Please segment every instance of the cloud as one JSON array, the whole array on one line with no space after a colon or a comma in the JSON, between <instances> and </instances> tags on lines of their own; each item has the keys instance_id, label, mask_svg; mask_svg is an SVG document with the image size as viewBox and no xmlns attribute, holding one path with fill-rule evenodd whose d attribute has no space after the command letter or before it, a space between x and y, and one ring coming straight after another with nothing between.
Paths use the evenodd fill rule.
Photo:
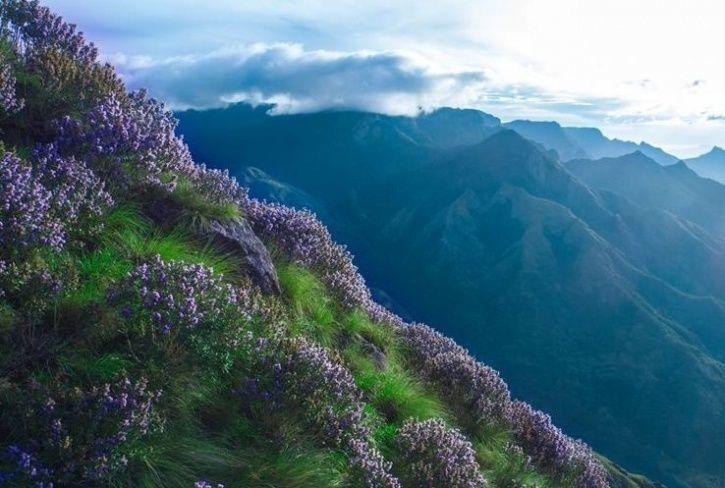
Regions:
<instances>
[{"instance_id":1,"label":"cloud","mask_svg":"<svg viewBox=\"0 0 725 488\"><path fill-rule=\"evenodd\" d=\"M338 52L322 50L306 50L298 44L256 44L220 49L206 54L154 59L147 57L112 56L110 60L115 63L131 88L147 87L154 96L163 99L176 109L220 107L232 102L275 103L279 112L302 112L333 108L346 108L395 113L414 113L421 107L425 108L439 104L475 87L480 87L487 80L483 72L468 71L448 73L437 71L410 56L392 52Z\"/></svg>"}]
</instances>

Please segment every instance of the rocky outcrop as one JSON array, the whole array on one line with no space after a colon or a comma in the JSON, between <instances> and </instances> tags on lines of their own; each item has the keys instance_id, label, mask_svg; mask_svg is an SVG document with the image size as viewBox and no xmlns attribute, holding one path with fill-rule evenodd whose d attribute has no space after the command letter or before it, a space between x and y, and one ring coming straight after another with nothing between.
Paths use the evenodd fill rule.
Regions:
<instances>
[{"instance_id":1,"label":"rocky outcrop","mask_svg":"<svg viewBox=\"0 0 725 488\"><path fill-rule=\"evenodd\" d=\"M232 253L243 261L245 272L256 285L265 293L279 294L281 291L276 272L268 250L254 232L247 221L241 217L224 221L210 221L199 230L200 234L213 242L218 246Z\"/></svg>"},{"instance_id":2,"label":"rocky outcrop","mask_svg":"<svg viewBox=\"0 0 725 488\"><path fill-rule=\"evenodd\" d=\"M257 286L265 293L278 294L281 290L275 268L267 248L254 232L245 218L231 218L223 221L207 219L185 227L201 239L212 243L219 248L231 254L240 260L244 272L251 280ZM173 227L184 221L185 208L171 197L155 195L147 200L143 207L144 213L159 225L166 227Z\"/></svg>"}]
</instances>

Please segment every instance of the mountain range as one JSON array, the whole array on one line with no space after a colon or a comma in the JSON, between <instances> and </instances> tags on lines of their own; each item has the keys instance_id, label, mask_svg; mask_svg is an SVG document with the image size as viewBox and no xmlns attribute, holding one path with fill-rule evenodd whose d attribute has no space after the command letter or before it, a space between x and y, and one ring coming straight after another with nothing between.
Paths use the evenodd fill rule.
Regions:
<instances>
[{"instance_id":1,"label":"mountain range","mask_svg":"<svg viewBox=\"0 0 725 488\"><path fill-rule=\"evenodd\" d=\"M443 109L416 117L394 117L358 111L269 116L269 107L238 104L225 109L179 112L180 130L197 160L226 169L249 185L254 196L315 210L338 240L348 245L378 298L401 313L432 323L503 373L516 394L552 414L557 423L621 465L675 487L721 487L725 482L725 468L720 457L725 448L725 221L721 211L725 187L697 175L676 158L652 146L608 139L595 129L569 129L554 123L514 122L502 125L497 118L474 110Z\"/></svg>"}]
</instances>

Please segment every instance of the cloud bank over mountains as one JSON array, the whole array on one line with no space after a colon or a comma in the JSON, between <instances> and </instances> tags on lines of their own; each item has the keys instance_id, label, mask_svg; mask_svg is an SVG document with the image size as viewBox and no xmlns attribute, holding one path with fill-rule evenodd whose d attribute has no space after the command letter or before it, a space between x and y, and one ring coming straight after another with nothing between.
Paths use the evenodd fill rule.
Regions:
<instances>
[{"instance_id":1,"label":"cloud bank over mountains","mask_svg":"<svg viewBox=\"0 0 725 488\"><path fill-rule=\"evenodd\" d=\"M483 72L434 72L424 65L401 54L390 52L338 52L322 50L309 51L297 44L257 44L219 49L206 54L173 57L157 60L146 57L116 56L113 60L131 87L148 87L151 92L164 99L175 108L207 108L223 106L233 102L276 103L280 112L292 113L334 108L347 108L404 114L415 113L419 107L430 107L453 100L468 90L474 90L485 82L486 78Z\"/></svg>"},{"instance_id":2,"label":"cloud bank over mountains","mask_svg":"<svg viewBox=\"0 0 725 488\"><path fill-rule=\"evenodd\" d=\"M715 144L725 145L725 65L718 62L725 35L719 21L725 16L725 4L712 0L694 0L686 5L676 0L585 2L573 0L460 0L422 3L409 0L356 2L345 0L332 4L319 0L283 1L220 0L210 5L193 0L156 0L151 6L143 0L78 2L74 0L49 0L50 6L78 22L98 42L104 55L121 66L130 86L150 86L152 93L179 107L209 107L236 100L277 102L280 111L293 112L344 107L403 114L440 105L479 108L506 119L556 120L570 126L600 126L609 136L632 140L647 140L683 157L703 152Z\"/></svg>"}]
</instances>

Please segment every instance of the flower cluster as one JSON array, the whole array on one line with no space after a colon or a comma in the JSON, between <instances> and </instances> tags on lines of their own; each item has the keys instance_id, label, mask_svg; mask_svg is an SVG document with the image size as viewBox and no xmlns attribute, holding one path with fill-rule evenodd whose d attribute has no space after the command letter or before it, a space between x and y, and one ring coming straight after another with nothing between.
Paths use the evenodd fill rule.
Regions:
<instances>
[{"instance_id":1,"label":"flower cluster","mask_svg":"<svg viewBox=\"0 0 725 488\"><path fill-rule=\"evenodd\" d=\"M83 63L92 63L96 61L98 53L97 49L93 44L86 41L82 33L77 32L75 25L66 23L60 16L56 15L49 9L40 5L37 0L4 0L0 6L0 26L3 32L10 32L18 41L19 47L25 50L39 51L51 47L62 50L74 59Z\"/></svg>"},{"instance_id":2,"label":"flower cluster","mask_svg":"<svg viewBox=\"0 0 725 488\"><path fill-rule=\"evenodd\" d=\"M231 202L240 205L247 201L248 197L246 188L240 186L237 180L229 174L228 170L223 170L208 168L205 165L201 164L195 166L192 171L188 176L195 187L196 191L203 195L205 199L217 203L224 203Z\"/></svg>"},{"instance_id":3,"label":"flower cluster","mask_svg":"<svg viewBox=\"0 0 725 488\"><path fill-rule=\"evenodd\" d=\"M534 409L526 403L512 400L506 384L494 370L476 361L466 351L452 340L424 325L414 324L401 329L402 334L415 357L423 366L423 374L446 389L452 397L466 405L476 418L483 422L494 422L509 426L526 454L540 467L554 473L578 473L576 487L601 488L608 486L604 469L586 445L567 436L551 423L550 417Z\"/></svg>"},{"instance_id":4,"label":"flower cluster","mask_svg":"<svg viewBox=\"0 0 725 488\"><path fill-rule=\"evenodd\" d=\"M224 488L224 485L220 483L213 485L207 481L205 480L199 480L194 483L194 488Z\"/></svg>"},{"instance_id":5,"label":"flower cluster","mask_svg":"<svg viewBox=\"0 0 725 488\"><path fill-rule=\"evenodd\" d=\"M8 63L4 62L0 56L0 113L12 113L22 108L24 103L23 100L18 98L16 92L16 80Z\"/></svg>"},{"instance_id":6,"label":"flower cluster","mask_svg":"<svg viewBox=\"0 0 725 488\"><path fill-rule=\"evenodd\" d=\"M441 419L431 419L423 422L409 421L400 429L397 440L401 455L401 465L411 486L444 486L454 488L485 488L487 484L480 471L472 445L459 430L448 428Z\"/></svg>"},{"instance_id":7,"label":"flower cluster","mask_svg":"<svg viewBox=\"0 0 725 488\"><path fill-rule=\"evenodd\" d=\"M47 188L52 188L52 200L51 204L55 212L62 216L66 226L77 228L76 224L81 222L90 224L81 226L86 233L92 233L100 228L99 218L113 205L113 200L110 194L106 191L105 184L97 175L82 162L71 156L67 157L62 157L54 144L38 146L34 152L33 161L39 182Z\"/></svg>"},{"instance_id":8,"label":"flower cluster","mask_svg":"<svg viewBox=\"0 0 725 488\"><path fill-rule=\"evenodd\" d=\"M73 158L62 158L52 146L41 146L35 151L32 165L7 151L0 158L0 247L7 249L24 249L41 246L46 246L57 251L65 245L68 232L85 226L76 225L101 216L113 202L96 175L81 162Z\"/></svg>"},{"instance_id":9,"label":"flower cluster","mask_svg":"<svg viewBox=\"0 0 725 488\"><path fill-rule=\"evenodd\" d=\"M85 390L75 389L36 387L30 389L34 396L29 399L20 398L16 400L29 402L23 407L30 413L23 444L12 444L9 450L18 464L14 476L34 482L44 482L46 486L52 486L52 482L67 484L107 478L125 467L127 460L120 449L122 445L142 437L162 427L162 421L154 407L161 395L160 391L149 390L146 379L135 381L124 378L114 384L106 384Z\"/></svg>"},{"instance_id":10,"label":"flower cluster","mask_svg":"<svg viewBox=\"0 0 725 488\"><path fill-rule=\"evenodd\" d=\"M468 352L453 341L427 326L419 324L413 324L400 330L413 353L422 366L423 373L430 379L445 387L449 394L468 407L474 416L485 421L501 421L506 418L510 402L510 394L506 384L495 370L476 361Z\"/></svg>"},{"instance_id":11,"label":"flower cluster","mask_svg":"<svg viewBox=\"0 0 725 488\"><path fill-rule=\"evenodd\" d=\"M269 313L263 304L257 292L251 287L236 287L224 282L223 277L204 265L172 261L166 262L157 256L150 261L139 265L125 279L109 290L108 303L119 306L121 317L131 325L138 324L143 331L148 323L160 334L178 338L194 351L199 358L222 368L229 368L232 364L232 352L242 346L247 347L251 339L249 333L250 322Z\"/></svg>"},{"instance_id":12,"label":"flower cluster","mask_svg":"<svg viewBox=\"0 0 725 488\"><path fill-rule=\"evenodd\" d=\"M47 246L55 250L60 250L66 241L64 228L53 205L54 194L42 184L31 164L11 153L7 152L0 156L0 249L9 250L25 249L38 246Z\"/></svg>"},{"instance_id":13,"label":"flower cluster","mask_svg":"<svg viewBox=\"0 0 725 488\"><path fill-rule=\"evenodd\" d=\"M145 91L141 90L123 97L111 94L79 118L64 117L58 125L58 142L63 151L71 151L93 161L93 169L107 181L113 182L117 190L121 191L144 184L173 190L174 173L194 174L195 167L187 147L174 133L176 122L171 112L167 110L161 102L147 96Z\"/></svg>"},{"instance_id":14,"label":"flower cluster","mask_svg":"<svg viewBox=\"0 0 725 488\"><path fill-rule=\"evenodd\" d=\"M30 453L24 450L16 444L11 444L6 448L5 457L9 459L14 463L16 467L14 472L6 473L0 473L0 482L21 477L30 481L37 488L54 488L53 477L53 472L48 468L39 463L37 459Z\"/></svg>"},{"instance_id":15,"label":"flower cluster","mask_svg":"<svg viewBox=\"0 0 725 488\"><path fill-rule=\"evenodd\" d=\"M164 262L159 255L149 262L140 264L116 287L111 291L109 298L112 303L122 303L126 305L138 303L141 308L134 313L150 318L161 333L168 334L175 330L194 329L229 312L238 312L249 319L256 305L255 298L251 293L244 293L223 281L222 276L214 273L212 269L200 264L188 264L174 261ZM121 313L131 319L132 310L126 308Z\"/></svg>"},{"instance_id":16,"label":"flower cluster","mask_svg":"<svg viewBox=\"0 0 725 488\"><path fill-rule=\"evenodd\" d=\"M403 323L401 319L373 301L370 292L346 248L334 242L327 228L308 210L296 210L279 204L263 202L248 198L243 202L243 209L256 231L273 239L292 259L300 264L315 269L321 276L328 287L336 292L345 306L352 308L359 307L368 312L374 320L388 323L399 326Z\"/></svg>"},{"instance_id":17,"label":"flower cluster","mask_svg":"<svg viewBox=\"0 0 725 488\"><path fill-rule=\"evenodd\" d=\"M574 440L567 436L551 422L550 416L534 409L525 402L513 401L510 411L510 421L514 431L514 435L525 451L537 464L554 472L572 471L577 474L574 486L578 488L604 488L609 486L605 470L594 456L590 448L582 442Z\"/></svg>"},{"instance_id":18,"label":"flower cluster","mask_svg":"<svg viewBox=\"0 0 725 488\"><path fill-rule=\"evenodd\" d=\"M369 441L370 431L365 419L362 395L350 373L323 348L300 337L285 345L287 349L283 363L275 362L271 365L275 372L273 378L281 383L281 387L285 392L284 401L299 406L324 443L330 446L342 449L348 453L351 467L363 486L374 488L399 488L399 482L390 472L392 466ZM264 391L270 391L269 386L265 386Z\"/></svg>"}]
</instances>

